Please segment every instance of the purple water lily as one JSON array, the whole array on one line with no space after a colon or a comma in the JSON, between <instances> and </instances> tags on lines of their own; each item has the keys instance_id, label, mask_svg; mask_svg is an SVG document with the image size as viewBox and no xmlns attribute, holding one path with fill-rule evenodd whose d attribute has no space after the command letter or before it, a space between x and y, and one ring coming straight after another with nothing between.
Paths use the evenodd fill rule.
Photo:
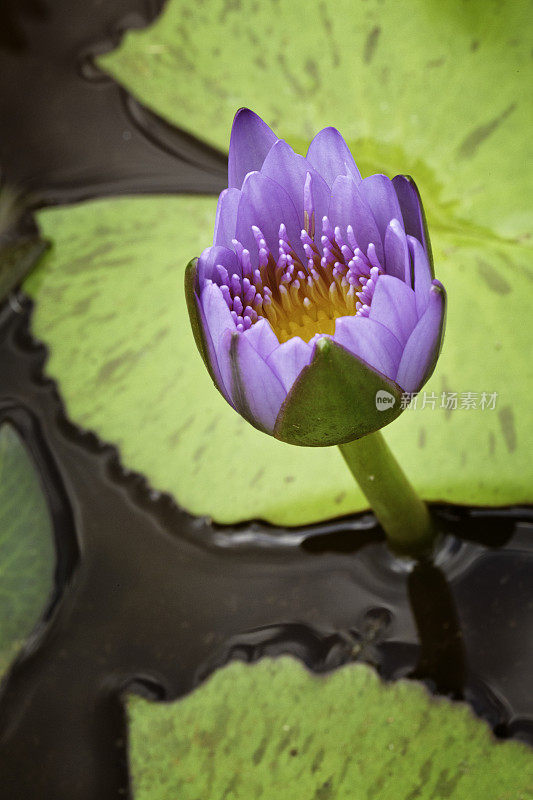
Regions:
<instances>
[{"instance_id":1,"label":"purple water lily","mask_svg":"<svg viewBox=\"0 0 533 800\"><path fill-rule=\"evenodd\" d=\"M383 426L400 413L400 394L418 391L432 374L442 343L445 313L445 291L432 274L430 246L418 192L411 178L398 174L392 181L380 173L363 179L343 138L335 128L325 128L313 138L305 158L297 154L252 111L242 108L235 117L229 148L229 187L219 196L213 243L188 268L186 282L188 305L196 341L215 384L228 402L257 428L294 444L329 445L352 440ZM392 396L386 412L376 407L375 397L380 389Z\"/></svg>"}]
</instances>

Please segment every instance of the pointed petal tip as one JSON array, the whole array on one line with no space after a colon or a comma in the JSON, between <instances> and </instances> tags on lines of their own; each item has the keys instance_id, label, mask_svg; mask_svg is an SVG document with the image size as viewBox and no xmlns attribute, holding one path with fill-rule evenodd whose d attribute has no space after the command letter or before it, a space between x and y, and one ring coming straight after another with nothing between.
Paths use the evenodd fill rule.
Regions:
<instances>
[{"instance_id":1,"label":"pointed petal tip","mask_svg":"<svg viewBox=\"0 0 533 800\"><path fill-rule=\"evenodd\" d=\"M433 279L429 291L429 303L434 306L437 305L440 307L440 315L444 318L446 313L447 299L447 294L444 286L438 279Z\"/></svg>"},{"instance_id":2,"label":"pointed petal tip","mask_svg":"<svg viewBox=\"0 0 533 800\"><path fill-rule=\"evenodd\" d=\"M347 146L346 142L343 135L336 127L332 126L327 126L320 130L317 136L322 135L322 136L335 137L339 139Z\"/></svg>"},{"instance_id":3,"label":"pointed petal tip","mask_svg":"<svg viewBox=\"0 0 533 800\"><path fill-rule=\"evenodd\" d=\"M337 176L351 174L358 184L362 179L349 148L341 133L335 128L331 126L320 130L310 143L306 156L307 159L331 188Z\"/></svg>"},{"instance_id":4,"label":"pointed petal tip","mask_svg":"<svg viewBox=\"0 0 533 800\"><path fill-rule=\"evenodd\" d=\"M243 116L249 115L261 119L256 113L252 111L249 107L244 106L239 108L236 112L234 116L233 125L237 119Z\"/></svg>"},{"instance_id":5,"label":"pointed petal tip","mask_svg":"<svg viewBox=\"0 0 533 800\"><path fill-rule=\"evenodd\" d=\"M254 170L260 170L266 156L271 146L276 142L278 138L263 119L248 108L244 107L238 110L234 118L230 137L228 167L228 187L240 188L247 173Z\"/></svg>"},{"instance_id":6,"label":"pointed petal tip","mask_svg":"<svg viewBox=\"0 0 533 800\"><path fill-rule=\"evenodd\" d=\"M282 383L286 392L289 392L295 382L302 372L311 362L313 355L313 348L300 337L295 336L285 342L274 349L268 358L267 362L273 369Z\"/></svg>"},{"instance_id":7,"label":"pointed petal tip","mask_svg":"<svg viewBox=\"0 0 533 800\"><path fill-rule=\"evenodd\" d=\"M190 260L186 266L185 271L186 275L189 276L192 274L197 275L197 270L199 259L199 257L195 256Z\"/></svg>"},{"instance_id":8,"label":"pointed petal tip","mask_svg":"<svg viewBox=\"0 0 533 800\"><path fill-rule=\"evenodd\" d=\"M441 337L440 348L442 348L445 324L446 324L447 306L447 295L446 290L442 283L438 279L433 279L430 289L430 305L438 305L440 314L441 324Z\"/></svg>"},{"instance_id":9,"label":"pointed petal tip","mask_svg":"<svg viewBox=\"0 0 533 800\"><path fill-rule=\"evenodd\" d=\"M208 260L211 251L214 245L210 245L203 249L203 250L197 260L198 262L203 263Z\"/></svg>"},{"instance_id":10,"label":"pointed petal tip","mask_svg":"<svg viewBox=\"0 0 533 800\"><path fill-rule=\"evenodd\" d=\"M247 107L243 106L238 109L234 116L231 131L231 137L233 137L234 132L239 130L242 126L256 126L259 128L263 127L268 128L268 126L258 114Z\"/></svg>"}]
</instances>

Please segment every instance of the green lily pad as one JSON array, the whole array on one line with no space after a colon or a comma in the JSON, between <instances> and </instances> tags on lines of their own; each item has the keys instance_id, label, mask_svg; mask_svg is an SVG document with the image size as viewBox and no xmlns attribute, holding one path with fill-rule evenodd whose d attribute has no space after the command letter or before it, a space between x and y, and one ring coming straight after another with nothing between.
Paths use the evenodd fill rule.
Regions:
<instances>
[{"instance_id":1,"label":"green lily pad","mask_svg":"<svg viewBox=\"0 0 533 800\"><path fill-rule=\"evenodd\" d=\"M103 439L119 445L125 465L145 473L156 488L171 492L186 509L226 523L258 516L278 523L297 524L364 509L367 503L350 476L336 448L301 448L283 444L253 429L233 411L215 389L195 345L187 314L183 286L184 270L190 255L200 252L210 234L215 212L215 199L140 197L104 200L39 212L41 227L54 246L24 285L37 301L32 330L52 348L47 373L57 379L71 417L82 426L95 430ZM436 393L436 408L409 408L383 432L420 493L429 500L495 505L533 501L533 465L528 444L532 435L533 420L523 386L533 378L529 349L532 323L529 269L520 246L499 247L499 259L488 264L476 244L452 245L447 237L435 235L434 246L438 274L448 289L449 307L447 333L442 354L426 391ZM498 393L495 410L477 408L450 410L439 408L442 391ZM523 285L509 277L512 270L521 270ZM502 295L512 313L502 309Z\"/></svg>"},{"instance_id":2,"label":"green lily pad","mask_svg":"<svg viewBox=\"0 0 533 800\"><path fill-rule=\"evenodd\" d=\"M326 677L313 675L297 662L287 658L262 661L253 666L234 663L219 671L193 693L174 704L154 703L133 696L128 699L130 759L135 800L152 800L213 798L299 800L428 800L439 798L457 800L531 800L533 796L533 761L530 749L522 744L495 742L486 724L475 718L468 707L431 697L420 684L404 681L389 685L383 684L372 669L362 665L347 666Z\"/></svg>"},{"instance_id":3,"label":"green lily pad","mask_svg":"<svg viewBox=\"0 0 533 800\"><path fill-rule=\"evenodd\" d=\"M530 225L530 176L532 107L528 91L533 81L528 3L504 0L487 7L486 0L406 0L400 4L394 0L339 0L332 5L319 0L294 0L290 3L214 0L197 4L194 0L170 0L161 16L148 30L128 32L120 48L99 58L99 64L156 111L174 123L226 150L232 118L239 106L249 106L294 145L304 146L319 129L332 124L342 132L364 172L409 173L417 179L424 200L445 225L457 225L460 220L509 238L525 235Z\"/></svg>"},{"instance_id":4,"label":"green lily pad","mask_svg":"<svg viewBox=\"0 0 533 800\"><path fill-rule=\"evenodd\" d=\"M533 379L530 344L533 337L532 248L525 226L531 202L526 153L531 153L531 104L526 102L532 78L526 4L501 2L487 13L486 3L371 0L357 5L343 0L332 10L323 2L251 5L210 0L202 5L171 0L159 20L146 31L128 33L119 49L99 60L147 103L176 123L225 148L232 119L237 106L248 103L303 153L317 129L333 123L346 135L363 173L411 173L421 188L434 250L436 273L448 289L448 322L443 351L427 389L428 395L384 430L386 438L418 490L427 500L486 505L533 502L533 467L529 445L533 432L529 395L523 390ZM226 523L258 516L282 524L304 523L364 509L367 504L335 449L310 450L280 444L240 421L214 389L193 343L182 289L185 265L211 241L216 201L203 198L140 197L105 200L38 213L43 231L56 245L25 285L37 302L33 331L52 348L48 371L59 383L72 419L119 445L125 464L146 474L155 487L169 491L190 511ZM454 401L447 393L457 393L458 409L440 407ZM481 407L491 395L496 407Z\"/></svg>"},{"instance_id":5,"label":"green lily pad","mask_svg":"<svg viewBox=\"0 0 533 800\"><path fill-rule=\"evenodd\" d=\"M50 597L54 584L55 554L52 525L44 495L33 464L17 433L11 425L5 423L0 426L0 664L0 675L6 670L15 655L35 627Z\"/></svg>"}]
</instances>

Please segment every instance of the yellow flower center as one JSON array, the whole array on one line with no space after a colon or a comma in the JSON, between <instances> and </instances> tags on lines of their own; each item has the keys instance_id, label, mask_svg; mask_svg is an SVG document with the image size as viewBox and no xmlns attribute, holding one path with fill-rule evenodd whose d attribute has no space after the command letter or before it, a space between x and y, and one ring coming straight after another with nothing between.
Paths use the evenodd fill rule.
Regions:
<instances>
[{"instance_id":1,"label":"yellow flower center","mask_svg":"<svg viewBox=\"0 0 533 800\"><path fill-rule=\"evenodd\" d=\"M297 278L291 282L283 283L272 292L271 303L262 303L262 309L258 313L269 321L274 332L281 344L294 336L298 336L308 342L316 334L334 334L336 318L356 314L361 286L357 292L354 287L340 277L333 277L330 270L321 268L316 277L308 276L302 280Z\"/></svg>"},{"instance_id":2,"label":"yellow flower center","mask_svg":"<svg viewBox=\"0 0 533 800\"><path fill-rule=\"evenodd\" d=\"M321 251L314 240L314 221L306 222L307 228L301 231L300 239L305 258L297 254L289 242L284 224L279 227L279 252L275 260L259 227L252 227L258 250L258 267L252 267L249 251L237 240L233 241L242 271L242 277L236 274L229 276L227 270L221 266L217 267L221 280L219 284L239 332L248 329L262 317L269 322L280 343L297 336L308 342L317 334L334 334L336 318L352 315L368 316L375 285L383 271L372 243L364 254L358 246L351 225L342 232L337 226L334 230L325 216L322 222Z\"/></svg>"}]
</instances>

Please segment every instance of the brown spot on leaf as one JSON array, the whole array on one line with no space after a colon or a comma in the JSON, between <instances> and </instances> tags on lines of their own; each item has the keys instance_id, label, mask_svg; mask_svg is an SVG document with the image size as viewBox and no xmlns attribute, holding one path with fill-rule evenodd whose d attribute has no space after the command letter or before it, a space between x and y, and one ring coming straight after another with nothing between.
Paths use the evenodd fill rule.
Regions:
<instances>
[{"instance_id":1,"label":"brown spot on leaf","mask_svg":"<svg viewBox=\"0 0 533 800\"><path fill-rule=\"evenodd\" d=\"M331 20L327 12L327 5L323 1L319 6L319 12L321 17L324 33L330 47L333 66L339 66L340 60L338 49L338 46L333 37L333 29Z\"/></svg>"},{"instance_id":2,"label":"brown spot on leaf","mask_svg":"<svg viewBox=\"0 0 533 800\"><path fill-rule=\"evenodd\" d=\"M255 474L252 479L250 485L253 485L259 481L263 476L265 471L264 467L261 467Z\"/></svg>"},{"instance_id":3,"label":"brown spot on leaf","mask_svg":"<svg viewBox=\"0 0 533 800\"><path fill-rule=\"evenodd\" d=\"M100 369L96 377L96 383L103 383L115 379L120 368L123 367L131 368L141 355L139 352L131 351L127 351L122 354L104 363Z\"/></svg>"},{"instance_id":4,"label":"brown spot on leaf","mask_svg":"<svg viewBox=\"0 0 533 800\"><path fill-rule=\"evenodd\" d=\"M451 797L455 792L458 782L462 776L461 772L453 771L451 775L449 769L444 769L439 774L433 795L434 798L443 798L442 799Z\"/></svg>"},{"instance_id":5,"label":"brown spot on leaf","mask_svg":"<svg viewBox=\"0 0 533 800\"><path fill-rule=\"evenodd\" d=\"M206 448L206 445L202 445L197 448L193 454L192 459L195 462L199 461Z\"/></svg>"},{"instance_id":6,"label":"brown spot on leaf","mask_svg":"<svg viewBox=\"0 0 533 800\"><path fill-rule=\"evenodd\" d=\"M375 54L381 30L380 26L375 26L369 33L366 40L363 55L363 60L366 64L370 64Z\"/></svg>"},{"instance_id":7,"label":"brown spot on leaf","mask_svg":"<svg viewBox=\"0 0 533 800\"><path fill-rule=\"evenodd\" d=\"M320 748L317 752L313 760L311 767L311 773L316 773L321 766L325 756L325 752L324 748Z\"/></svg>"},{"instance_id":8,"label":"brown spot on leaf","mask_svg":"<svg viewBox=\"0 0 533 800\"><path fill-rule=\"evenodd\" d=\"M444 65L446 61L446 60L445 56L441 56L440 58L434 59L427 62L426 67L429 68L437 68Z\"/></svg>"},{"instance_id":9,"label":"brown spot on leaf","mask_svg":"<svg viewBox=\"0 0 533 800\"><path fill-rule=\"evenodd\" d=\"M511 285L491 264L478 258L478 272L490 290L498 294L507 294L511 292Z\"/></svg>"},{"instance_id":10,"label":"brown spot on leaf","mask_svg":"<svg viewBox=\"0 0 533 800\"><path fill-rule=\"evenodd\" d=\"M241 3L240 0L226 0L220 14L219 20L223 23L227 19L228 14L234 11L239 11L241 7Z\"/></svg>"},{"instance_id":11,"label":"brown spot on leaf","mask_svg":"<svg viewBox=\"0 0 533 800\"><path fill-rule=\"evenodd\" d=\"M471 158L476 152L479 147L489 136L493 134L508 116L513 112L516 107L515 103L510 105L496 117L487 123L479 125L469 134L465 138L459 147L457 153L459 158Z\"/></svg>"},{"instance_id":12,"label":"brown spot on leaf","mask_svg":"<svg viewBox=\"0 0 533 800\"><path fill-rule=\"evenodd\" d=\"M266 734L262 739L256 750L254 752L252 756L252 760L255 765L258 765L261 761L264 755L269 740Z\"/></svg>"},{"instance_id":13,"label":"brown spot on leaf","mask_svg":"<svg viewBox=\"0 0 533 800\"><path fill-rule=\"evenodd\" d=\"M334 797L333 791L333 787L332 778L327 779L321 786L317 788L313 800L329 800Z\"/></svg>"},{"instance_id":14,"label":"brown spot on leaf","mask_svg":"<svg viewBox=\"0 0 533 800\"><path fill-rule=\"evenodd\" d=\"M509 452L513 452L516 448L516 433L513 410L511 406L504 406L499 410L498 415L505 443Z\"/></svg>"}]
</instances>

